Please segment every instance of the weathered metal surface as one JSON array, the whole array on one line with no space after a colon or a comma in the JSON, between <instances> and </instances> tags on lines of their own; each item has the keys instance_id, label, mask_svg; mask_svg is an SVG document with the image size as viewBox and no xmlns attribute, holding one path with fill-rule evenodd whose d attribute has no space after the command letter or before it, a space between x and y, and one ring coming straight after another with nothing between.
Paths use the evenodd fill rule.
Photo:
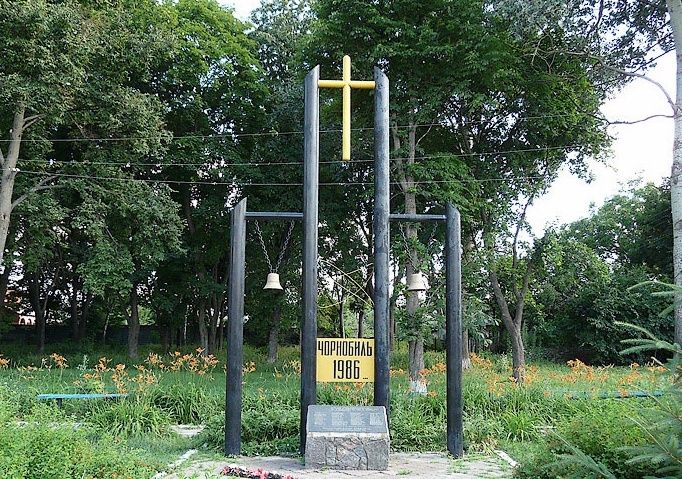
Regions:
<instances>
[{"instance_id":1,"label":"weathered metal surface","mask_svg":"<svg viewBox=\"0 0 682 479\"><path fill-rule=\"evenodd\" d=\"M459 211L449 202L446 208L446 243L445 247L446 269L446 362L447 370L446 374L447 414L447 449L453 456L458 458L463 455L463 415L462 392L462 333L461 272L461 241L460 218Z\"/></svg>"},{"instance_id":2,"label":"weathered metal surface","mask_svg":"<svg viewBox=\"0 0 682 479\"><path fill-rule=\"evenodd\" d=\"M295 220L299 220L303 218L303 214L296 212L250 212L252 211L246 213L246 219L278 220L284 220L288 219Z\"/></svg>"},{"instance_id":3,"label":"weathered metal surface","mask_svg":"<svg viewBox=\"0 0 682 479\"><path fill-rule=\"evenodd\" d=\"M389 224L390 204L389 128L389 80L381 70L375 67L374 76L376 85L375 94L374 138L375 160L375 189L373 227L374 235L374 303L375 367L374 404L390 410L390 372L389 321L390 285L390 228Z\"/></svg>"},{"instance_id":4,"label":"weathered metal surface","mask_svg":"<svg viewBox=\"0 0 682 479\"><path fill-rule=\"evenodd\" d=\"M301 337L301 397L300 442L301 454L305 451L307 409L316 402L316 355L318 276L318 201L319 179L319 92L318 88L319 65L309 72L305 79L304 132L304 183L303 216L303 314Z\"/></svg>"},{"instance_id":5,"label":"weathered metal surface","mask_svg":"<svg viewBox=\"0 0 682 479\"><path fill-rule=\"evenodd\" d=\"M441 221L443 222L447 220L445 215L419 214L397 214L393 213L395 214L390 214L390 221L420 222L429 222L433 221L437 222Z\"/></svg>"},{"instance_id":6,"label":"weathered metal surface","mask_svg":"<svg viewBox=\"0 0 682 479\"><path fill-rule=\"evenodd\" d=\"M228 310L227 357L226 402L225 411L225 455L240 455L241 439L242 376L243 354L243 328L244 306L245 262L246 225L245 217L247 201L244 197L233 209L231 215L231 242Z\"/></svg>"}]
</instances>

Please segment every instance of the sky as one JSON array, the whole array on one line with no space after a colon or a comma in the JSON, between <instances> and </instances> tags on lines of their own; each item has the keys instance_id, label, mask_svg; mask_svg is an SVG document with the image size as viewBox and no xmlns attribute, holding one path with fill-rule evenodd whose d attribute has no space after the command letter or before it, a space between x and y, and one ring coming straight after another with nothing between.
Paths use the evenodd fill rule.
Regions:
<instances>
[{"instance_id":1,"label":"sky","mask_svg":"<svg viewBox=\"0 0 682 479\"><path fill-rule=\"evenodd\" d=\"M608 198L614 195L631 182L640 179L644 182L660 183L663 178L669 176L672 160L673 122L667 118L656 118L645 122L628 125L612 125L608 131L614 139L610 154L604 163L590 162L591 179L590 183L563 170L545 195L537 199L528 212L528 219L534 235L541 236L547 226L568 223L589 215L591 206L598 207ZM602 110L606 118L612 121L634 121L658 114L670 114L670 109L664 96L657 87L642 79L636 79L603 105ZM647 72L648 77L657 81L665 87L671 97L675 96L675 53L670 53L659 60L658 64ZM260 0L223 0L223 4L234 8L236 16L247 20L250 12L260 4Z\"/></svg>"}]
</instances>

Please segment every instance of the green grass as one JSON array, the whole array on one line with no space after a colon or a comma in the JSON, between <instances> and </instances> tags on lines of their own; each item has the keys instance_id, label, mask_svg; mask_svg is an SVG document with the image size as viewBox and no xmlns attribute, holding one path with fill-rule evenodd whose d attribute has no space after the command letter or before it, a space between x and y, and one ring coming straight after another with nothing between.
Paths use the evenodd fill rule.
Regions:
<instances>
[{"instance_id":1,"label":"green grass","mask_svg":"<svg viewBox=\"0 0 682 479\"><path fill-rule=\"evenodd\" d=\"M146 362L133 362L117 351L88 351L85 359L83 351L54 351L64 356L67 367L58 368L54 359L33 355L20 355L18 350L7 349L0 352L11 364L0 370L0 420L13 421L27 419L38 409L49 409L63 422L83 422L93 429L113 433L123 448L138 449L138 455L170 462L185 448L207 444L214 451L222 450L225 395L224 361L202 368L202 360L190 349ZM465 442L468 453L488 453L502 447L519 461L532 461L531 451L546 451L547 431L562 430L577 437L581 424L574 418L589 418L593 411L604 417L616 417L627 405L647 400L635 399L622 400L570 399L569 394L581 393L590 398L604 392L623 394L630 391L652 391L664 388L663 382L657 369L637 366L594 368L578 363L560 365L544 362L528 365L526 386L519 387L511 379L510 358L503 356L473 357L473 367L465 372L463 382ZM281 348L279 360L274 364L266 363L264 350L246 347L242 423L243 450L247 454L297 454L300 380L299 350L293 347ZM429 395L416 397L408 394L407 350L402 346L392 354L391 395L391 426L392 448L401 451L445 451L446 423L444 353L427 352L425 358ZM372 404L372 384L318 384L318 402L322 404ZM35 397L38 393L72 393L93 390L131 393L126 401L65 401L63 411L57 411L54 404L39 404ZM200 423L208 425L206 431L195 441L179 440L167 432L172 423ZM93 369L103 355L111 360L103 373ZM159 354L154 347L143 353ZM589 433L579 439L587 441Z\"/></svg>"}]
</instances>

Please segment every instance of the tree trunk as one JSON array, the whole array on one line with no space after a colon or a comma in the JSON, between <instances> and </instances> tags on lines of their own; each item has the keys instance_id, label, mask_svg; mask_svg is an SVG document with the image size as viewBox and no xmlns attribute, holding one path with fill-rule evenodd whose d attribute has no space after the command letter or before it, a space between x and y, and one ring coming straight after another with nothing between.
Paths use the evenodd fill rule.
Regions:
<instances>
[{"instance_id":1,"label":"tree trunk","mask_svg":"<svg viewBox=\"0 0 682 479\"><path fill-rule=\"evenodd\" d=\"M339 324L339 331L341 339L346 337L345 331L344 316L344 311L345 295L342 289L340 293L339 312L338 318Z\"/></svg>"},{"instance_id":2,"label":"tree trunk","mask_svg":"<svg viewBox=\"0 0 682 479\"><path fill-rule=\"evenodd\" d=\"M364 308L358 311L358 322L357 337L359 338L363 338L364 336L364 325L365 313Z\"/></svg>"},{"instance_id":3,"label":"tree trunk","mask_svg":"<svg viewBox=\"0 0 682 479\"><path fill-rule=\"evenodd\" d=\"M221 320L218 329L217 348L221 350L225 336L225 323L226 323L225 319L226 315L224 313L226 300L221 307Z\"/></svg>"},{"instance_id":4,"label":"tree trunk","mask_svg":"<svg viewBox=\"0 0 682 479\"><path fill-rule=\"evenodd\" d=\"M389 306L389 334L390 350L393 351L396 343L396 328L395 315L397 304L398 295L396 287L390 299ZM404 268L399 264L398 264L396 269L395 280L393 280L397 283L402 281Z\"/></svg>"},{"instance_id":5,"label":"tree trunk","mask_svg":"<svg viewBox=\"0 0 682 479\"><path fill-rule=\"evenodd\" d=\"M45 311L42 304L40 296L40 285L39 272L27 274L28 283L29 297L30 303L35 315L35 327L37 339L37 347L39 353L44 353L45 349L46 327L46 322Z\"/></svg>"},{"instance_id":6,"label":"tree trunk","mask_svg":"<svg viewBox=\"0 0 682 479\"><path fill-rule=\"evenodd\" d=\"M268 363L272 364L276 362L278 358L278 336L281 319L281 315L282 311L281 304L277 303L273 311L272 322L269 332L268 345L268 352L267 359Z\"/></svg>"},{"instance_id":7,"label":"tree trunk","mask_svg":"<svg viewBox=\"0 0 682 479\"><path fill-rule=\"evenodd\" d=\"M220 299L217 294L214 293L212 296L211 303L213 308L211 313L210 322L208 342L208 354L215 354L217 348L217 344L218 324L220 316Z\"/></svg>"},{"instance_id":8,"label":"tree trunk","mask_svg":"<svg viewBox=\"0 0 682 479\"><path fill-rule=\"evenodd\" d=\"M0 275L0 305L4 305L8 287L9 281L10 276L12 268L7 266Z\"/></svg>"},{"instance_id":9,"label":"tree trunk","mask_svg":"<svg viewBox=\"0 0 682 479\"><path fill-rule=\"evenodd\" d=\"M0 150L0 165L2 168L2 173L0 181L0 266L3 265L4 255L10 224L12 208L12 200L14 183L17 172L16 166L18 161L24 126L25 107L19 104L14 116L7 156L3 157Z\"/></svg>"},{"instance_id":10,"label":"tree trunk","mask_svg":"<svg viewBox=\"0 0 682 479\"><path fill-rule=\"evenodd\" d=\"M206 311L206 302L203 298L200 302L199 307L197 312L197 316L198 328L200 340L200 346L205 352L208 348L208 331L207 326L205 321Z\"/></svg>"},{"instance_id":11,"label":"tree trunk","mask_svg":"<svg viewBox=\"0 0 682 479\"><path fill-rule=\"evenodd\" d=\"M423 375L424 365L424 342L423 338L416 338L418 339L413 339L408 342L409 364L410 392L417 394L427 394L427 385Z\"/></svg>"},{"instance_id":12,"label":"tree trunk","mask_svg":"<svg viewBox=\"0 0 682 479\"><path fill-rule=\"evenodd\" d=\"M38 352L42 354L45 352L46 336L46 320L45 313L42 309L38 308L35 312L35 322L37 334L37 340Z\"/></svg>"},{"instance_id":13,"label":"tree trunk","mask_svg":"<svg viewBox=\"0 0 682 479\"><path fill-rule=\"evenodd\" d=\"M424 367L424 342L420 329L416 327L412 332L413 338L408 342L409 358L410 392L422 394L427 394L427 384L422 374ZM417 213L414 177L410 174L405 174L403 169L401 181L403 189L405 208L405 214L412 215ZM410 124L408 131L408 168L414 164L417 144L416 137L416 125ZM410 275L416 273L415 268L419 264L417 251L407 245L407 254L409 258L405 265L406 276L409 280ZM406 308L407 313L411 318L416 314L419 304L419 298L417 293L407 293ZM407 223L405 229L407 240L411 242L417 238L417 229L414 223Z\"/></svg>"},{"instance_id":14,"label":"tree trunk","mask_svg":"<svg viewBox=\"0 0 682 479\"><path fill-rule=\"evenodd\" d=\"M512 345L512 355L513 369L512 373L515 380L518 384L523 384L524 380L525 364L525 355L522 335L520 325L523 312L525 291L527 286L527 281L526 279L523 293L517 300L515 317L511 316L510 310L499 283L496 273L492 269L488 272L495 299L501 312L503 323L511 339Z\"/></svg>"},{"instance_id":15,"label":"tree trunk","mask_svg":"<svg viewBox=\"0 0 682 479\"><path fill-rule=\"evenodd\" d=\"M521 328L515 325L513 329L513 333L510 331L512 346L512 356L513 376L518 384L523 384L525 377L525 352Z\"/></svg>"},{"instance_id":16,"label":"tree trunk","mask_svg":"<svg viewBox=\"0 0 682 479\"><path fill-rule=\"evenodd\" d=\"M471 367L471 362L469 346L469 339L468 332L465 328L462 331L462 368L467 369Z\"/></svg>"},{"instance_id":17,"label":"tree trunk","mask_svg":"<svg viewBox=\"0 0 682 479\"><path fill-rule=\"evenodd\" d=\"M415 325L414 330L410 332L415 336L408 341L409 359L410 391L414 393L423 394L427 394L427 384L421 372L425 369L424 358L424 342L419 326ZM419 304L418 292L407 292L406 309L407 313L410 318L415 318ZM406 273L408 279L412 273L416 273L409 261L406 265ZM410 229L414 231L413 236L416 236L416 229L412 228L407 229L409 239ZM416 251L409 251L410 255L416 258ZM407 211L408 214L416 214L416 211Z\"/></svg>"},{"instance_id":18,"label":"tree trunk","mask_svg":"<svg viewBox=\"0 0 682 479\"><path fill-rule=\"evenodd\" d=\"M130 295L130 314L128 320L128 354L131 359L138 359L139 337L140 327L139 318L138 295L137 289L138 285L134 282Z\"/></svg>"},{"instance_id":19,"label":"tree trunk","mask_svg":"<svg viewBox=\"0 0 682 479\"><path fill-rule=\"evenodd\" d=\"M78 338L79 325L78 304L78 290L76 281L74 280L72 283L72 291L70 301L71 302L70 306L71 334L72 340L76 341Z\"/></svg>"},{"instance_id":20,"label":"tree trunk","mask_svg":"<svg viewBox=\"0 0 682 479\"><path fill-rule=\"evenodd\" d=\"M171 333L171 328L169 324L159 324L159 333L162 351L164 355L170 351Z\"/></svg>"},{"instance_id":21,"label":"tree trunk","mask_svg":"<svg viewBox=\"0 0 682 479\"><path fill-rule=\"evenodd\" d=\"M680 289L675 298L674 321L674 338L675 342L682 345L682 2L678 0L667 0L667 6L670 17L676 51L676 63L677 67L676 78L676 84L677 90L674 111L674 138L672 155L671 184L671 208L673 228L673 261L674 283Z\"/></svg>"},{"instance_id":22,"label":"tree trunk","mask_svg":"<svg viewBox=\"0 0 682 479\"><path fill-rule=\"evenodd\" d=\"M77 340L81 341L85 338L87 329L87 325L90 308L92 304L93 300L93 295L90 293L85 293L85 297L80 316L77 336Z\"/></svg>"},{"instance_id":23,"label":"tree trunk","mask_svg":"<svg viewBox=\"0 0 682 479\"><path fill-rule=\"evenodd\" d=\"M105 318L102 335L102 345L106 345L107 334L108 330L109 322L112 310L111 304L110 306L109 304Z\"/></svg>"}]
</instances>

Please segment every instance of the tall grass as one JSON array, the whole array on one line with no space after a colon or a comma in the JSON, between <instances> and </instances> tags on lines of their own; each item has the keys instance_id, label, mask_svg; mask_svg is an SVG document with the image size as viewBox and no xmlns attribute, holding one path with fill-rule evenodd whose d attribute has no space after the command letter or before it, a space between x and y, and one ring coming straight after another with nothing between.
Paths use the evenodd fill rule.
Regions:
<instances>
[{"instance_id":1,"label":"tall grass","mask_svg":"<svg viewBox=\"0 0 682 479\"><path fill-rule=\"evenodd\" d=\"M76 421L89 422L122 436L163 435L171 423L209 424L202 441L222 450L225 396L224 362L217 358L207 361L195 351L182 351L164 356L152 349L143 361L131 362L116 354L104 361L96 351L84 358L81 351L60 354L66 366L59 369L53 359L36 356L13 356L11 350L0 350L0 354L11 361L4 368L0 364L0 400L5 393L12 410L0 411L0 417L8 414L21 419L35 405L37 393L64 393L88 391L127 392L130 396L127 401L113 402L91 401L66 401L63 412ZM619 393L660 388L662 379L655 367L635 365L629 368L594 368L576 361L563 365L540 363L530 365L526 373L527 384L519 387L511 378L511 362L504 356L474 356L472 369L465 371L463 384L465 440L468 451L489 451L503 444L532 443L548 431L591 407L599 401L571 399L570 395L578 392L596 396L603 391ZM242 434L246 453L296 452L298 437L300 377L299 350L294 347L280 348L278 362L267 364L264 350L246 347L245 354ZM412 396L408 390L406 347L399 346L392 356L391 383L391 434L393 448L397 450L443 451L445 447L445 391L444 354L436 352L426 352L424 378L428 381L429 393L425 396ZM318 402L322 404L372 404L372 384L318 384Z\"/></svg>"}]
</instances>

